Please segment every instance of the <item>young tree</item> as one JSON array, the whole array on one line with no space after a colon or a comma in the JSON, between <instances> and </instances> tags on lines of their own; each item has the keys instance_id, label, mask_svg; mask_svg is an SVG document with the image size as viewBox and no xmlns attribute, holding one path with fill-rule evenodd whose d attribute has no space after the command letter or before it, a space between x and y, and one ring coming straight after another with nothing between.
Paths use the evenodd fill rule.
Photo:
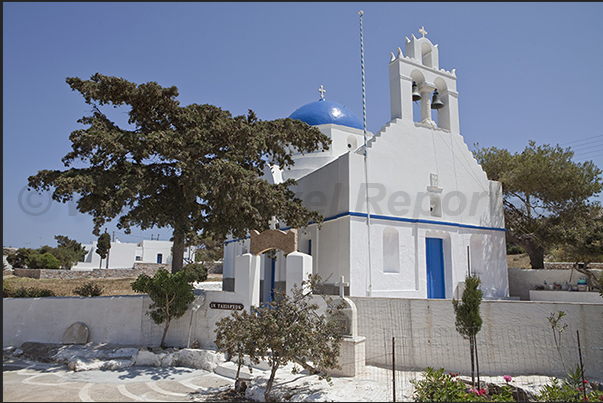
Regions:
<instances>
[{"instance_id":1,"label":"young tree","mask_svg":"<svg viewBox=\"0 0 603 403\"><path fill-rule=\"evenodd\" d=\"M109 251L111 247L111 236L106 232L98 236L96 252L100 257L99 269L103 268L102 267L102 260L108 256Z\"/></svg>"},{"instance_id":2,"label":"young tree","mask_svg":"<svg viewBox=\"0 0 603 403\"><path fill-rule=\"evenodd\" d=\"M59 261L62 267L68 270L70 270L74 264L80 261L87 253L86 249L79 242L70 239L66 236L58 235L54 237L57 241L57 247L55 250L55 256Z\"/></svg>"},{"instance_id":3,"label":"young tree","mask_svg":"<svg viewBox=\"0 0 603 403\"><path fill-rule=\"evenodd\" d=\"M317 312L319 305L312 301L312 293L307 290L318 289L321 283L320 276L311 276L299 288L295 287L291 296L279 292L276 299L257 308L252 307L250 313L234 313L216 323L216 343L219 351L226 351L232 356L236 356L240 367L244 355L249 356L252 362L257 362L260 358L266 360L271 367L271 371L264 394L265 401L270 401L270 394L278 368L294 361L314 373L320 374L320 378L330 381L328 370L340 367L337 363L342 338L339 323L329 319L340 307L331 307L329 298L324 297L328 307L322 315Z\"/></svg>"},{"instance_id":4,"label":"young tree","mask_svg":"<svg viewBox=\"0 0 603 403\"><path fill-rule=\"evenodd\" d=\"M479 388L479 369L478 352L476 340L476 335L481 329L482 323L482 319L480 315L480 304L484 293L478 288L482 280L476 275L467 275L465 279L465 287L460 301L453 298L452 302L456 317L455 325L458 333L464 338L469 340L470 345L471 367L472 383L475 388L475 374L477 371L477 383Z\"/></svg>"},{"instance_id":5,"label":"young tree","mask_svg":"<svg viewBox=\"0 0 603 403\"><path fill-rule=\"evenodd\" d=\"M134 291L142 293L147 293L153 302L149 306L150 311L147 313L155 323L159 325L165 322L165 326L160 345L164 350L166 348L165 341L166 336L171 320L182 317L187 310L190 303L195 299L193 287L188 281L186 274L182 271L173 274L164 269L159 269L153 277L143 274L138 277L131 285Z\"/></svg>"},{"instance_id":6,"label":"young tree","mask_svg":"<svg viewBox=\"0 0 603 403\"><path fill-rule=\"evenodd\" d=\"M601 192L602 186L600 175L602 171L590 161L579 163L572 161L574 154L572 150L548 145L536 146L535 141L530 141L528 146L520 153L512 154L505 149L489 148L478 148L473 154L487 174L489 179L501 181L503 189L503 200L507 241L520 245L529 254L531 267L535 269L544 269L544 255L548 249L558 244L562 238L558 224L570 219L578 207L591 205L589 199Z\"/></svg>"},{"instance_id":7,"label":"young tree","mask_svg":"<svg viewBox=\"0 0 603 403\"><path fill-rule=\"evenodd\" d=\"M301 121L287 118L261 122L250 109L247 115L233 117L229 112L208 104L179 106L177 87L163 88L154 81L138 85L121 78L96 73L88 81L76 77L66 79L72 90L78 91L92 108L92 114L77 121L89 127L73 131L70 136L73 148L62 160L68 170L43 170L28 178L29 187L38 190L53 190L52 199L64 203L79 195L76 205L79 211L93 215L94 234L98 235L104 223L119 216L117 227L129 234L133 225L142 229L171 227L173 231L172 273L182 269L186 241L200 233L218 240L225 239L228 234L238 238L245 237L250 229L267 230L269 218L276 216L292 227L306 226L310 220L321 222L323 216L304 207L289 187L296 183L292 179L276 185L262 179L264 168L274 165L286 170L294 164L292 154L296 152L311 152L329 147L330 139L317 129ZM105 105L128 107L129 126L119 127L100 110ZM75 163L84 163L87 167L75 168Z\"/></svg>"}]
</instances>

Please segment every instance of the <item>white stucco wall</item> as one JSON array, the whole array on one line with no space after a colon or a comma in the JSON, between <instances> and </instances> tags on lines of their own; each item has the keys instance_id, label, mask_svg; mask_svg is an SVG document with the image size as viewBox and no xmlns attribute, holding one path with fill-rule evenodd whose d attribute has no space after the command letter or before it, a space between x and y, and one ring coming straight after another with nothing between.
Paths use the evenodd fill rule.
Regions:
<instances>
[{"instance_id":1,"label":"white stucco wall","mask_svg":"<svg viewBox=\"0 0 603 403\"><path fill-rule=\"evenodd\" d=\"M540 269L538 270L509 267L509 279L510 295L518 297L522 300L530 300L529 291L534 289L536 285L544 285L545 280L549 286L554 283L561 284L567 282L572 285L577 285L577 280L584 276L580 273L574 270L568 269ZM603 270L599 269L590 269L598 278L603 274ZM557 294L549 294L552 295L559 295Z\"/></svg>"},{"instance_id":2,"label":"white stucco wall","mask_svg":"<svg viewBox=\"0 0 603 403\"><path fill-rule=\"evenodd\" d=\"M503 301L482 301L480 312L483 320L482 330L477 335L480 371L482 375L494 374L562 376L566 374L556 348L552 332L547 316L563 310L566 314L562 322L568 325L563 334L561 345L562 354L567 368L574 368L579 356L575 331L579 331L585 369L589 378L603 380L603 304ZM396 363L399 368L420 370L428 366L436 368L443 367L446 372L470 371L469 342L462 338L455 329L455 314L450 300L351 297L358 309L359 335L366 337L366 350L367 364L386 366L391 365L391 346L392 336L396 339Z\"/></svg>"},{"instance_id":3,"label":"white stucco wall","mask_svg":"<svg viewBox=\"0 0 603 403\"><path fill-rule=\"evenodd\" d=\"M97 243L88 244L82 245L88 252L83 262L78 262L73 266L72 270L88 270L100 268L118 269L119 268L132 268L135 262L153 263L157 263L157 255L162 254L162 264L171 264L172 260L172 254L171 249L174 242L168 241L144 240L139 243L123 243L118 241L112 242L108 257L108 266L107 259L103 259L102 266L100 266L100 256L96 253ZM188 247L184 256L187 257L192 254Z\"/></svg>"},{"instance_id":4,"label":"white stucco wall","mask_svg":"<svg viewBox=\"0 0 603 403\"><path fill-rule=\"evenodd\" d=\"M480 373L484 375L564 375L547 318L552 313L563 310L566 314L562 321L568 325L564 333L561 348L566 365L573 367L577 359L576 331L579 331L585 367L590 380L603 380L603 349L603 304L554 303L507 301L483 301L481 307L483 326L477 337L480 357ZM466 373L470 371L468 342L460 337L454 327L455 316L450 300L440 300L352 297L358 311L358 335L366 337L366 363L370 365L391 365L391 341L393 336L397 339L396 361L399 368L421 370L428 366ZM3 347L20 345L26 341L61 343L63 332L74 322L83 321L90 329L90 342L140 346L158 346L161 340L163 325L155 325L146 314L150 300L147 296L121 296L117 297L92 297L8 298L3 300ZM171 322L166 341L167 345L185 347L191 327L191 341L197 338L203 348L215 348L215 322L232 311L209 308L210 302L243 302L234 292L206 291L198 295L191 307L199 305L197 312L190 310L181 318Z\"/></svg>"}]
</instances>

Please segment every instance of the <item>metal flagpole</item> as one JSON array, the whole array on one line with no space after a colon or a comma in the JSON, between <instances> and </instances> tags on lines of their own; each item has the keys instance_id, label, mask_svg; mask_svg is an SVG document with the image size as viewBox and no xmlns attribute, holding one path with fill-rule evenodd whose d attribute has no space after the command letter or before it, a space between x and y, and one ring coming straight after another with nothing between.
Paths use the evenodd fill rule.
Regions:
<instances>
[{"instance_id":1,"label":"metal flagpole","mask_svg":"<svg viewBox=\"0 0 603 403\"><path fill-rule=\"evenodd\" d=\"M368 279L367 296L372 296L371 258L371 245L370 222L370 209L368 191L368 178L367 155L367 135L366 112L365 80L364 61L363 38L363 27L362 23L363 11L359 11L360 19L360 39L361 61L362 87L363 111L364 146L364 162L365 184L365 188L367 212L367 225L368 247Z\"/></svg>"}]
</instances>

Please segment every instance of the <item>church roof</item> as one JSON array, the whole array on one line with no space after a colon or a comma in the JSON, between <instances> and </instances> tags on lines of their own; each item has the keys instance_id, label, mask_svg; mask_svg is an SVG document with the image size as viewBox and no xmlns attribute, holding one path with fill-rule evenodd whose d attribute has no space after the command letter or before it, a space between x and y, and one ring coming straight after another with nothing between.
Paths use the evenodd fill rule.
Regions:
<instances>
[{"instance_id":1,"label":"church roof","mask_svg":"<svg viewBox=\"0 0 603 403\"><path fill-rule=\"evenodd\" d=\"M360 119L352 112L344 106L335 102L325 100L323 97L317 101L306 104L294 111L288 118L298 119L313 126L324 124L336 124L351 127L362 130L363 125Z\"/></svg>"}]
</instances>

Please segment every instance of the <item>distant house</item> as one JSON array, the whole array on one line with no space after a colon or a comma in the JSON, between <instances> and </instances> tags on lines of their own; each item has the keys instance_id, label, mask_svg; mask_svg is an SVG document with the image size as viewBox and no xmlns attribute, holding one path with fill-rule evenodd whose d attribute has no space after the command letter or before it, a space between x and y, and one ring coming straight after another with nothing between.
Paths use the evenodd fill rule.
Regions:
<instances>
[{"instance_id":1,"label":"distant house","mask_svg":"<svg viewBox=\"0 0 603 403\"><path fill-rule=\"evenodd\" d=\"M87 244L82 244L88 252L84 259L75 265L71 270L89 270L101 268L108 269L117 269L132 268L135 263L157 263L171 265L172 261L172 248L173 242L169 241L148 240L144 240L138 243L123 243L116 239L111 245L108 256L101 264L100 260L100 256L96 253L97 243ZM194 260L194 255L191 247L185 249L185 263Z\"/></svg>"}]
</instances>

